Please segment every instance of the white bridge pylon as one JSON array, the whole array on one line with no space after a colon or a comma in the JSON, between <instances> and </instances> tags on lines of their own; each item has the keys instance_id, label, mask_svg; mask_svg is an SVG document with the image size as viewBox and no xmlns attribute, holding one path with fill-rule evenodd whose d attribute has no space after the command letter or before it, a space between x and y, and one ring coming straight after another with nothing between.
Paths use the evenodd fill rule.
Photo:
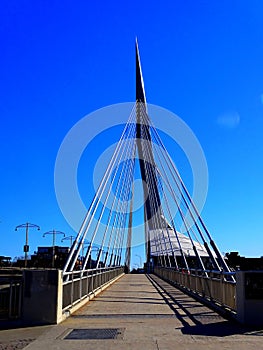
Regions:
<instances>
[{"instance_id":1,"label":"white bridge pylon","mask_svg":"<svg viewBox=\"0 0 263 350\"><path fill-rule=\"evenodd\" d=\"M154 265L163 266L190 271L193 268L203 270L205 275L208 270L230 272L226 263L201 217L175 165L148 114L137 40L136 43L136 101L121 136L84 219L77 236L71 247L67 261L64 268L64 274L78 268L84 270L89 268L108 267L124 265L130 268L133 215L133 184L136 165L138 162L143 183L144 207L144 236L146 256L146 263L150 266ZM87 240L89 243L86 253L80 264L78 263L82 248ZM91 254L96 246L97 252L96 260L92 260ZM176 208L175 214L173 208Z\"/></svg>"}]
</instances>

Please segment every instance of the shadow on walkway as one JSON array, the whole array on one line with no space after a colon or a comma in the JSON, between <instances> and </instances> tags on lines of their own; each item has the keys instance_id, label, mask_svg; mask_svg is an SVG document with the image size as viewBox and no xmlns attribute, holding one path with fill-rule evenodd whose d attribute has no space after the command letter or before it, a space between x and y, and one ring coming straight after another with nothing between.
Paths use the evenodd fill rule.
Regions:
<instances>
[{"instance_id":1,"label":"shadow on walkway","mask_svg":"<svg viewBox=\"0 0 263 350\"><path fill-rule=\"evenodd\" d=\"M263 329L252 327L246 327L239 324L233 320L229 320L218 314L215 311L200 303L190 296L154 275L148 275L146 276L182 324L181 331L183 334L194 335L211 336L224 337L234 335L248 335L263 336Z\"/></svg>"}]
</instances>

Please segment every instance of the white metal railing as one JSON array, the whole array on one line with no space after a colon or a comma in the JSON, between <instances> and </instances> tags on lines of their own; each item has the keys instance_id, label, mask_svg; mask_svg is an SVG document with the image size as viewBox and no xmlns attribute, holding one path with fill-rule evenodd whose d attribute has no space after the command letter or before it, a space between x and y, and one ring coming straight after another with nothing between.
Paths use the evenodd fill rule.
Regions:
<instances>
[{"instance_id":1,"label":"white metal railing","mask_svg":"<svg viewBox=\"0 0 263 350\"><path fill-rule=\"evenodd\" d=\"M167 281L173 284L175 284L197 294L202 297L225 308L228 308L236 312L236 283L231 280L231 276L235 275L235 272L228 273L215 271L207 271L197 270L191 269L190 271L184 270L177 271L173 268L163 267L154 267L154 274Z\"/></svg>"},{"instance_id":2,"label":"white metal railing","mask_svg":"<svg viewBox=\"0 0 263 350\"><path fill-rule=\"evenodd\" d=\"M82 270L67 272L63 272L63 302L62 311L74 305L93 293L105 284L112 280L124 272L124 267L119 266L117 267L107 267L103 268Z\"/></svg>"}]
</instances>

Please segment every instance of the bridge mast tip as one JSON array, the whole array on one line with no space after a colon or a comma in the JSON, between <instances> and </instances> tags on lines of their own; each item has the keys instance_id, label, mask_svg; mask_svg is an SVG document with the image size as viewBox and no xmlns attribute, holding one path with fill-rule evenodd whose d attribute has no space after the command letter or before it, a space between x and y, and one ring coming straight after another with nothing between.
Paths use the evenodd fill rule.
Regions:
<instances>
[{"instance_id":1,"label":"bridge mast tip","mask_svg":"<svg viewBox=\"0 0 263 350\"><path fill-rule=\"evenodd\" d=\"M139 102L146 103L146 99L145 94L143 77L142 76L142 72L140 59L138 43L137 36L136 38L136 101Z\"/></svg>"}]
</instances>

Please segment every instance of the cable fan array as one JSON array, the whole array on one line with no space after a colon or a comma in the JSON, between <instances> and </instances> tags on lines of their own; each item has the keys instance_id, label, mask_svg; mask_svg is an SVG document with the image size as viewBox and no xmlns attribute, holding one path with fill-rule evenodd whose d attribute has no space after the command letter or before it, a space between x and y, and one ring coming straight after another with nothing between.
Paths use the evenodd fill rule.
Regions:
<instances>
[{"instance_id":1,"label":"cable fan array","mask_svg":"<svg viewBox=\"0 0 263 350\"><path fill-rule=\"evenodd\" d=\"M129 207L131 200L131 192L134 175L135 154L136 148L135 140L136 128L136 117L135 108L133 108L122 134L100 183L75 240L72 246L66 263L64 267L64 271L73 271L76 266L83 244L88 240L89 244L84 259L83 258L81 269L86 269L91 258L92 248L97 247L98 251L95 266L97 268L101 261L103 266L117 266L121 264L121 259L125 240L129 242L127 231L127 219L129 216Z\"/></svg>"},{"instance_id":2,"label":"cable fan array","mask_svg":"<svg viewBox=\"0 0 263 350\"><path fill-rule=\"evenodd\" d=\"M150 243L150 253L155 263L159 265L186 269L197 268L204 270L210 269L229 272L228 267L202 219L184 183L181 178L177 169L173 161L165 147L157 131L147 113L144 103L140 108L140 124L147 126L141 129L150 131L144 133L141 140L143 159L154 159L154 163L151 167L155 169L156 173L157 185L154 185L154 179L148 171L149 165L145 166L148 186L148 191L152 192L151 197L156 199L151 202L152 206L152 210L150 222L151 226L147 231L147 238ZM149 153L153 152L153 156Z\"/></svg>"},{"instance_id":3,"label":"cable fan array","mask_svg":"<svg viewBox=\"0 0 263 350\"><path fill-rule=\"evenodd\" d=\"M81 269L86 269L89 265L93 248L97 247L98 252L94 267L105 266L117 266L123 264L130 265L130 260L132 241L133 184L137 153L142 174L145 209L145 242L147 262L157 265L187 269L198 268L204 271L208 269L229 272L229 269L198 212L186 188L172 159L168 153L157 131L148 115L145 103L137 102L134 106L115 150L70 251L67 261L64 268L64 272L74 270L76 266L82 247L87 239L89 243L86 254L82 262Z\"/></svg>"}]
</instances>

